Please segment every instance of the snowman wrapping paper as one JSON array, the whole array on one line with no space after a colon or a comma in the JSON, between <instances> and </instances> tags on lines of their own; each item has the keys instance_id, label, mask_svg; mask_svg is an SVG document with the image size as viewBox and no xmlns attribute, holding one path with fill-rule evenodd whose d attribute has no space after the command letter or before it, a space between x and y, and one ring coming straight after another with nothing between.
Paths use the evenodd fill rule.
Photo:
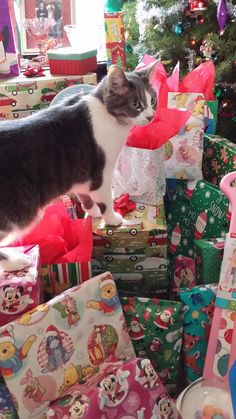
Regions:
<instances>
[{"instance_id":1,"label":"snowman wrapping paper","mask_svg":"<svg viewBox=\"0 0 236 419\"><path fill-rule=\"evenodd\" d=\"M224 237L229 227L229 221L231 215L229 201L225 196L218 188L206 181L201 180L199 181L179 181L171 205L167 218L168 246L169 272L168 272L170 285L172 285L174 274L174 262L176 257L180 256L194 259L194 240L204 239L205 238Z\"/></svg>"},{"instance_id":2,"label":"snowman wrapping paper","mask_svg":"<svg viewBox=\"0 0 236 419\"><path fill-rule=\"evenodd\" d=\"M50 403L60 396L73 384L96 372L97 367L103 363L110 354L119 357L135 357L134 351L128 332L114 282L110 272L91 279L80 286L74 287L46 303L24 314L16 320L0 329L0 371L10 392L16 401L19 418L26 419L30 417L41 418Z\"/></svg>"},{"instance_id":3,"label":"snowman wrapping paper","mask_svg":"<svg viewBox=\"0 0 236 419\"><path fill-rule=\"evenodd\" d=\"M128 298L122 297L121 302L125 318L128 326L129 332L137 357L146 357L151 360L153 366L157 371L167 390L171 394L176 394L179 376L180 354L182 343L183 322L182 319L182 303L173 301L161 300L154 298L151 299L147 298L132 297Z\"/></svg>"}]
</instances>

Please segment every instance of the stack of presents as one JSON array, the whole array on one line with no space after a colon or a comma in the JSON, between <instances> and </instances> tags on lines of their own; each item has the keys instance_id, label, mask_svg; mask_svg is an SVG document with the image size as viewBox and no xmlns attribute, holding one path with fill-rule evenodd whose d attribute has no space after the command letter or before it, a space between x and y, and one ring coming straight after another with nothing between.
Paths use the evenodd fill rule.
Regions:
<instances>
[{"instance_id":1,"label":"stack of presents","mask_svg":"<svg viewBox=\"0 0 236 419\"><path fill-rule=\"evenodd\" d=\"M86 217L76 196L64 196L47 207L39 224L9 251L28 254L29 266L23 270L0 273L0 418L116 418L161 419L182 418L174 400L186 386L203 376L207 378L217 377L227 382L230 369L235 360L236 336L236 300L234 281L236 234L228 234L232 229L233 208L228 195L222 192L219 185L224 175L236 171L236 145L214 134L216 102L210 97L208 86L194 94L182 86L168 93L168 109L162 109L162 116L174 110L181 115L177 133L166 141L164 131L154 145L140 148L132 140L140 132L133 130L118 160L113 179L114 209L123 215L124 223L117 227L105 225L101 218ZM214 415L198 412L193 418L234 418L232 410L223 416L219 406Z\"/></svg>"}]
</instances>

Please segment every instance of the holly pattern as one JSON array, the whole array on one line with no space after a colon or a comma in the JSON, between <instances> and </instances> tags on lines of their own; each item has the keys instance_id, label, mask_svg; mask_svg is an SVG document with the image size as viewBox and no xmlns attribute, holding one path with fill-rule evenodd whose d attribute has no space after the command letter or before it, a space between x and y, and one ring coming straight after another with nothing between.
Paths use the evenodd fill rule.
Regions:
<instances>
[{"instance_id":1,"label":"holly pattern","mask_svg":"<svg viewBox=\"0 0 236 419\"><path fill-rule=\"evenodd\" d=\"M217 135L204 135L204 144L203 167L203 173L204 179L214 183L215 185L219 185L220 182L224 175L231 172L236 170L236 145L228 140Z\"/></svg>"}]
</instances>

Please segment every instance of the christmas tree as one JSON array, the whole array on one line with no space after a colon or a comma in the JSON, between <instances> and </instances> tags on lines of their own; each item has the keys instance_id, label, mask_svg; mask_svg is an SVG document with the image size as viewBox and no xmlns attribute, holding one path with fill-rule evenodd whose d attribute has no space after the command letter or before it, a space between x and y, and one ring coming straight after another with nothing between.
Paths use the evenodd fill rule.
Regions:
<instances>
[{"instance_id":1,"label":"christmas tree","mask_svg":"<svg viewBox=\"0 0 236 419\"><path fill-rule=\"evenodd\" d=\"M170 73L179 60L181 75L186 74L202 62L209 59L213 60L215 67L216 95L220 102L220 109L222 125L227 131L220 133L235 141L236 115L236 0L158 0L129 0L122 5L125 13L125 25L127 66L129 70L133 69L143 54L148 53L160 59Z\"/></svg>"}]
</instances>

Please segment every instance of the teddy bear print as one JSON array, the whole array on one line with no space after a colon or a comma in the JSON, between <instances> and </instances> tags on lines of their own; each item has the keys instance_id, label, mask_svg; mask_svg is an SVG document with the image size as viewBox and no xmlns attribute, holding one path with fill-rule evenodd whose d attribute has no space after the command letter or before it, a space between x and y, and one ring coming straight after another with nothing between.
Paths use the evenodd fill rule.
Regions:
<instances>
[{"instance_id":1,"label":"teddy bear print","mask_svg":"<svg viewBox=\"0 0 236 419\"><path fill-rule=\"evenodd\" d=\"M21 369L23 365L23 361L26 357L37 337L34 335L29 336L20 348L16 346L15 341L13 330L13 326L9 325L0 334L0 371L4 377L9 378L13 375L18 373Z\"/></svg>"},{"instance_id":2,"label":"teddy bear print","mask_svg":"<svg viewBox=\"0 0 236 419\"><path fill-rule=\"evenodd\" d=\"M113 279L110 277L106 277L100 284L100 301L91 300L87 302L86 306L89 310L91 308L96 310L103 311L104 314L112 314L120 307L120 303L119 299Z\"/></svg>"}]
</instances>

